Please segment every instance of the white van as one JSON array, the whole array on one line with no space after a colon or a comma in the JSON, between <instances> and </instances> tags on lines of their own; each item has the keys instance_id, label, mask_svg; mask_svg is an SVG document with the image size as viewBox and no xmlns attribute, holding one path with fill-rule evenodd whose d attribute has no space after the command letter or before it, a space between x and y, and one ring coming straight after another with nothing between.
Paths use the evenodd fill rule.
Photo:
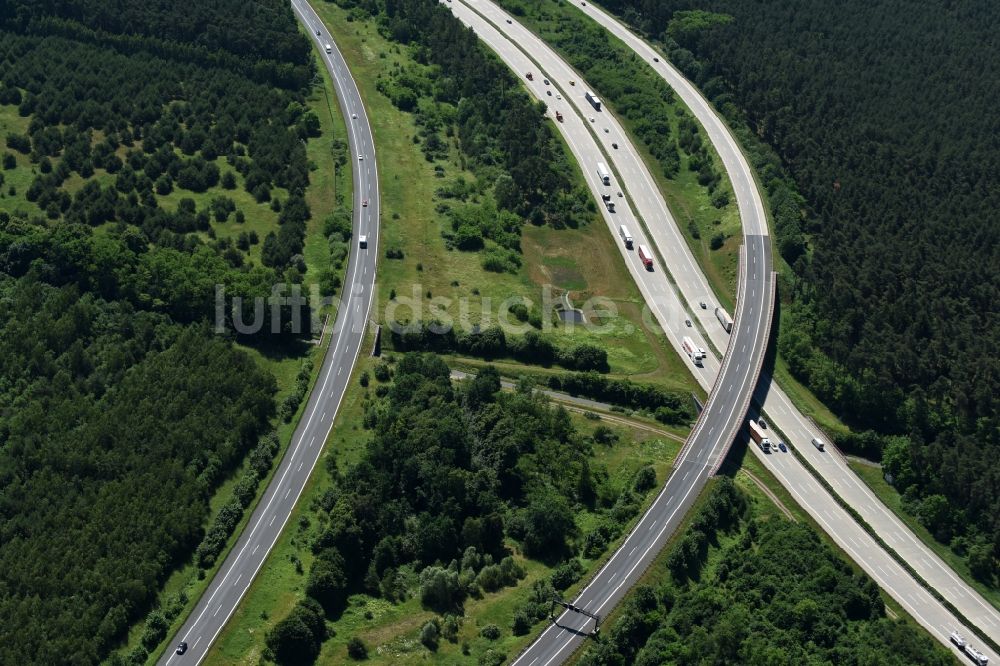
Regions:
<instances>
[{"instance_id":1,"label":"white van","mask_svg":"<svg viewBox=\"0 0 1000 666\"><path fill-rule=\"evenodd\" d=\"M619 229L619 233L624 243L626 248L632 249L633 245L633 239L625 225L620 225Z\"/></svg>"},{"instance_id":2,"label":"white van","mask_svg":"<svg viewBox=\"0 0 1000 666\"><path fill-rule=\"evenodd\" d=\"M332 53L332 45L330 44L326 44L325 46L325 50L328 54Z\"/></svg>"},{"instance_id":3,"label":"white van","mask_svg":"<svg viewBox=\"0 0 1000 666\"><path fill-rule=\"evenodd\" d=\"M368 240L366 235L360 235L359 238L359 248L364 249L368 247Z\"/></svg>"}]
</instances>

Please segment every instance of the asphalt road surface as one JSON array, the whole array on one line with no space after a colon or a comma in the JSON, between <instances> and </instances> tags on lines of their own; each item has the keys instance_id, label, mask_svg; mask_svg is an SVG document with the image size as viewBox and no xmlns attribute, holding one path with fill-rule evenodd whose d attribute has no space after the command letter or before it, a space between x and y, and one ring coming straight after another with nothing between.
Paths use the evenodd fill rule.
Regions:
<instances>
[{"instance_id":1,"label":"asphalt road surface","mask_svg":"<svg viewBox=\"0 0 1000 666\"><path fill-rule=\"evenodd\" d=\"M584 175L596 195L602 188L594 183L595 159L614 166L611 189L629 190L625 185L634 185L640 194L631 196L623 209L619 198L618 221L629 220L631 234L637 237L631 204L642 214L650 235L672 273L687 307L676 301L677 294L662 295L672 288L653 279L654 273L638 273L629 266L652 311L665 326L669 341L680 351L679 334L697 335L676 325L687 309L695 313L706 336L712 339L717 349L726 349L731 339L714 318L711 294L688 249L676 230L676 225L634 150L615 120L603 109L597 112L583 97L586 83L537 38L492 3L481 0L466 0L466 6L456 1L447 5L523 79L528 89L549 105L550 116L559 110L565 120L558 124L584 171ZM970 638L971 632L931 596L867 535L793 456L765 456L755 447L751 449L774 471L775 464L789 468L775 473L810 513L867 572L936 637L946 643L947 633L954 628ZM665 63L655 61L649 56L652 65L670 70L672 77L664 76L700 119L723 160L735 190L745 231L758 232L766 229L763 207L749 166L730 132L697 90ZM568 612L515 662L519 664L558 663L566 659L580 640L580 629L594 626L581 614ZM771 416L803 453L810 454L808 442L816 431L767 378L757 396ZM587 152L573 122L578 117L589 127L589 142L601 142L603 150ZM692 367L695 376L705 387L719 370L710 356L703 370ZM754 233L747 233L744 263L750 262L750 275L761 255L754 250ZM993 607L969 595L975 602L971 606L989 618ZM941 566L936 573L946 575L953 589L957 588L953 573ZM670 480L657 502L676 493ZM604 598L599 611L606 613L617 601ZM587 606L582 598L573 605L593 613L595 606ZM637 547L631 540L614 558ZM680 466L690 461L688 446L682 454ZM572 614L584 618L583 624L566 621ZM628 585L606 587L605 592L616 593ZM613 234L618 234L615 221L608 220ZM734 353L746 354L742 341ZM533 81L526 80L525 73L533 72ZM990 655L975 638L970 640ZM698 304L703 301L709 306L703 311ZM902 545L916 546L913 539ZM602 571L598 578L612 576ZM676 516L683 515L683 505Z\"/></svg>"},{"instance_id":2,"label":"asphalt road surface","mask_svg":"<svg viewBox=\"0 0 1000 666\"><path fill-rule=\"evenodd\" d=\"M1000 612L954 572L948 565L920 540L898 516L892 512L848 466L846 460L835 451L820 452L809 444L813 436L819 436L829 442L814 424L796 409L787 395L775 383L767 380L758 387L758 398L766 415L776 424L814 468L853 509L925 580L974 624L988 635L1000 640ZM614 18L593 4L563 0L578 7L581 11L604 27L646 61L673 88L699 119L719 153L732 180L743 219L750 202L755 209L760 201L746 160L725 124L698 90L658 52ZM944 641L944 625L931 632ZM971 640L978 645L982 641Z\"/></svg>"},{"instance_id":3,"label":"asphalt road surface","mask_svg":"<svg viewBox=\"0 0 1000 666\"><path fill-rule=\"evenodd\" d=\"M574 608L564 610L537 640L515 662L521 664L559 663L567 658L595 627L595 617L605 616L633 586L666 543L725 454L742 424L756 385L768 339L773 301L770 241L766 233L746 234L739 289L741 297L731 340L730 353L725 356L717 380L699 420L674 464L674 471L655 500L622 545L572 603ZM583 96L582 83L553 53L505 15L483 17L497 8L485 2L455 3L448 3L454 13L475 31L503 60L526 79L526 85L543 100L562 109L563 121L557 123L580 162L592 191L617 197L616 186L625 190L630 178L615 179L606 187L597 175L596 162L606 159L624 172L637 167L628 157L641 162L610 115L574 103ZM636 246L645 241L645 233L631 209L656 204L649 196L634 197L628 202L618 198L615 214L605 210L605 219L614 218L610 225L628 223ZM644 295L665 290L677 297L661 272L653 284L649 270L632 271ZM613 125L619 148L600 148L596 137L610 133ZM665 322L672 331L685 309L679 306ZM694 337L694 327L679 332ZM601 113L600 124L590 118ZM532 81L524 75L534 69ZM657 233L648 226L650 237ZM609 151L617 151L611 160ZM511 38L499 34L498 28Z\"/></svg>"},{"instance_id":4,"label":"asphalt road surface","mask_svg":"<svg viewBox=\"0 0 1000 666\"><path fill-rule=\"evenodd\" d=\"M158 663L179 665L200 663L256 576L285 525L319 456L330 431L362 343L371 307L377 260L379 209L379 196L374 144L371 130L359 92L343 58L319 18L305 0L292 0L294 11L318 47L323 61L332 77L348 132L349 151L352 155L354 192L353 239L343 297L321 371L289 448L246 528L187 621ZM186 654L177 656L173 650L181 640L189 644ZM362 234L368 237L368 248L361 249L357 240ZM370 201L367 207L361 205L363 199Z\"/></svg>"}]
</instances>

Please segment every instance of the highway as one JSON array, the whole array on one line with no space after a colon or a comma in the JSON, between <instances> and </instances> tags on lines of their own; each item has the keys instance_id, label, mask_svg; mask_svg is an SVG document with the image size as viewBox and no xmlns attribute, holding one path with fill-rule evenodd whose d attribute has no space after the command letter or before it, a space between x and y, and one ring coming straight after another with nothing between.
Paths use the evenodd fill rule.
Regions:
<instances>
[{"instance_id":1,"label":"highway","mask_svg":"<svg viewBox=\"0 0 1000 666\"><path fill-rule=\"evenodd\" d=\"M972 622L991 637L1000 639L1000 612L969 585L963 581L894 514L849 467L840 454L825 455L810 445L810 440L821 432L796 409L784 391L773 382L762 382L758 396L764 411L792 441L803 456L845 501L923 578ZM601 25L647 62L676 92L698 118L722 158L725 167L733 181L742 218L745 208L749 188L757 206L760 200L752 181L752 174L746 160L724 122L692 83L661 54L610 15L591 3L569 2ZM744 172L751 177L733 176Z\"/></svg>"},{"instance_id":2,"label":"highway","mask_svg":"<svg viewBox=\"0 0 1000 666\"><path fill-rule=\"evenodd\" d=\"M734 352L726 355L720 367L712 362L703 369L691 367L704 386L715 376L719 378L694 429L675 461L673 471L659 494L616 552L575 599L572 604L586 613L566 609L515 662L530 665L563 662L595 627L592 617L606 615L625 595L645 571L673 533L724 456L742 424L757 382L769 334L774 294L770 244L767 234L746 234L739 286L741 298L731 339ZM521 48L468 6L456 0L447 5L465 23L516 72L536 71L533 81L524 82L535 95L554 106L579 95L565 80L552 73L559 67L554 55L540 48L532 48L532 56L542 61L543 74ZM679 336L688 335L703 343L696 328L678 329L686 311L662 269L647 271L634 252L617 243L635 280L675 347L680 349ZM614 193L628 181L615 181L606 186L597 175L596 162L607 158L598 144L586 110L565 105L563 121L556 123L584 170L585 179L599 201L601 194ZM628 224L636 246L649 242L628 201L623 196L616 201L616 213L602 212L612 234L619 224ZM641 210L642 204L632 196L628 197ZM478 10L484 3L472 3Z\"/></svg>"},{"instance_id":3,"label":"highway","mask_svg":"<svg viewBox=\"0 0 1000 666\"><path fill-rule=\"evenodd\" d=\"M371 308L378 252L379 191L373 135L360 94L343 58L319 18L305 0L292 0L293 10L315 43L334 82L341 110L347 126L353 178L353 235L343 294L330 342L316 383L290 445L263 496L250 518L246 528L191 614L159 660L159 664L187 665L200 663L247 591L281 533L321 453L332 426L362 344ZM175 655L174 649L181 640L189 645L184 656ZM362 234L368 237L368 248L361 249L357 240ZM368 199L370 205L362 207L362 199ZM332 46L330 54L324 47L328 44Z\"/></svg>"},{"instance_id":4,"label":"highway","mask_svg":"<svg viewBox=\"0 0 1000 666\"><path fill-rule=\"evenodd\" d=\"M646 223L682 294L672 293L671 285L649 279L658 273L638 272L628 265L646 301L666 331L668 339L681 353L677 335L692 335L692 329L678 329L677 323L686 311L695 312L706 334L724 351L731 339L714 318L707 284L652 181L622 129L606 110L596 111L583 98L586 83L547 46L505 12L486 0L454 0L446 5L520 76L530 91L549 105L551 116L558 108L565 120L557 124L582 167L589 186L598 196L602 189L593 176L595 160L603 159L615 168L611 188L626 191ZM935 637L945 643L950 629L957 629L995 660L979 640L896 563L835 501L791 454L765 456L755 446L751 448L834 540ZM607 614L660 547L663 539L637 539L644 530L662 538L678 521L703 483L699 474L691 475L699 463L712 467L720 461L690 456L705 451L701 421L678 459L677 469L652 507L619 550L573 604L591 613ZM692 85L681 78L683 84L668 79L702 123L723 159L736 194L745 232L767 231L762 202L748 165L732 135ZM586 616L567 610L514 663L527 665L560 663L571 654L593 622ZM769 417L804 455L810 455L809 439L817 432L768 379L757 395ZM755 247L755 236L767 239L764 234L746 233L742 267L741 293L754 288L747 276L771 265ZM748 352L742 340L723 361L723 380L717 385L727 392L744 387L727 380L726 369L732 355L746 361ZM703 370L692 368L696 378L707 388L720 367L710 356ZM617 223L628 219L637 244L643 241L634 230L635 217L619 198L619 206ZM747 324L737 312L737 336ZM725 453L726 444L714 447L715 456ZM580 146L600 142L604 150ZM707 311L696 305L702 300L709 301ZM534 73L534 82L524 79L528 71ZM617 224L609 220L610 229L616 234ZM638 196L625 185L637 185ZM765 340L754 341L762 352ZM581 136L577 125L583 124L586 132ZM676 506L666 503L679 497ZM607 146L614 140L619 149Z\"/></svg>"}]
</instances>

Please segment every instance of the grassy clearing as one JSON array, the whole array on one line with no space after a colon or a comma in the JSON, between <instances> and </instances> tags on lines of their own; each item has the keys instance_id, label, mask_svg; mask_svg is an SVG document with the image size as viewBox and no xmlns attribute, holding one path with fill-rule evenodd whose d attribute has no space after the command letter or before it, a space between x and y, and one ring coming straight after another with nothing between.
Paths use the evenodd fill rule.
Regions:
<instances>
[{"instance_id":1,"label":"grassy clearing","mask_svg":"<svg viewBox=\"0 0 1000 666\"><path fill-rule=\"evenodd\" d=\"M697 173L688 170L690 156L679 146L680 168L676 177L668 178L657 159L652 155L635 131L637 121L617 111L614 103L604 96L605 103L623 125L632 143L636 147L674 216L683 235L723 304L732 309L737 277L738 248L741 243L741 225L731 186L720 159L702 128L698 128L703 145L707 145L714 169L723 176L717 191L728 194L731 202L717 209L713 204L708 190L697 181ZM535 3L524 0L504 0L501 5L520 9L518 20L553 47L562 57L572 64L584 64L569 47L572 36L593 28L594 23L570 3ZM618 39L608 35L609 47L624 62L633 63L639 80L632 83L642 86L643 81L653 81L659 77L651 67L634 60L633 52ZM682 117L694 118L682 101L676 98L663 103L670 115L672 136L677 138ZM720 233L726 238L723 246L715 251L710 248L710 237Z\"/></svg>"},{"instance_id":2,"label":"grassy clearing","mask_svg":"<svg viewBox=\"0 0 1000 666\"><path fill-rule=\"evenodd\" d=\"M9 148L4 144L2 152L13 154L16 160L16 168L0 171L3 179L0 189L0 211L11 214L21 212L29 216L45 214L38 206L25 200L24 194L35 177L35 165L31 164L29 157ZM0 137L6 138L8 134L25 135L31 118L19 116L17 105L0 105Z\"/></svg>"},{"instance_id":3,"label":"grassy clearing","mask_svg":"<svg viewBox=\"0 0 1000 666\"><path fill-rule=\"evenodd\" d=\"M643 301L628 273L610 232L594 208L581 228L560 230L525 225L522 238L523 266L517 273L492 273L481 268L481 253L447 249L442 233L448 223L440 206L456 204L437 195L437 190L462 178L475 193L484 185L467 169L453 137L447 159L430 162L412 141L418 130L411 115L400 111L375 87L379 77L387 77L398 65L413 66L405 50L383 39L371 23L348 19L349 13L330 3L316 8L333 33L354 74L373 125L379 164L382 212L380 248L403 250L403 259L382 259L379 269L378 316L383 322L390 316L400 319L429 318L432 298L438 311L460 325L484 322L486 312L494 322L501 303L510 298L528 299L540 313L546 284L555 300L567 293L576 307L595 297L606 299L621 313L619 318L602 318L599 330L557 326L547 333L560 347L588 341L606 348L613 372L642 377L650 381L673 375L678 366L668 360L661 331L641 326ZM487 203L483 194L473 194L467 203L474 205ZM570 177L582 186L582 175L576 170Z\"/></svg>"},{"instance_id":4,"label":"grassy clearing","mask_svg":"<svg viewBox=\"0 0 1000 666\"><path fill-rule=\"evenodd\" d=\"M973 577L965 559L946 545L936 540L917 519L904 511L902 507L902 497L895 488L887 483L882 475L882 468L849 460L849 464L854 471L891 510L932 550L957 574L968 584L978 591L981 595L995 607L1000 608L1000 590L986 586Z\"/></svg>"}]
</instances>

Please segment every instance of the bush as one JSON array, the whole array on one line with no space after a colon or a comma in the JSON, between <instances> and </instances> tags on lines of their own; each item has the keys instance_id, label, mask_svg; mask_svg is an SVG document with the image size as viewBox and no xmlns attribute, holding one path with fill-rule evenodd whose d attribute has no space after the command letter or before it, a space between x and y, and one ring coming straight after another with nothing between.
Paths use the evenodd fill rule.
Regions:
<instances>
[{"instance_id":1,"label":"bush","mask_svg":"<svg viewBox=\"0 0 1000 666\"><path fill-rule=\"evenodd\" d=\"M646 465L637 472L634 479L633 488L637 493L644 493L656 486L656 476L655 471L652 466Z\"/></svg>"},{"instance_id":2,"label":"bush","mask_svg":"<svg viewBox=\"0 0 1000 666\"><path fill-rule=\"evenodd\" d=\"M354 660L358 661L367 659L368 655L367 645L358 637L352 637L347 643L347 652L349 657Z\"/></svg>"},{"instance_id":3,"label":"bush","mask_svg":"<svg viewBox=\"0 0 1000 666\"><path fill-rule=\"evenodd\" d=\"M490 641L495 641L499 639L501 635L501 629L495 624L486 624L480 631L480 636Z\"/></svg>"},{"instance_id":4,"label":"bush","mask_svg":"<svg viewBox=\"0 0 1000 666\"><path fill-rule=\"evenodd\" d=\"M431 620L424 624L420 633L420 641L424 646L433 651L438 648L439 630L436 620Z\"/></svg>"},{"instance_id":5,"label":"bush","mask_svg":"<svg viewBox=\"0 0 1000 666\"><path fill-rule=\"evenodd\" d=\"M714 235L713 235L710 241L710 250L718 250L722 248L725 242L725 237L723 233L720 232Z\"/></svg>"},{"instance_id":6,"label":"bush","mask_svg":"<svg viewBox=\"0 0 1000 666\"><path fill-rule=\"evenodd\" d=\"M427 607L440 612L456 609L464 601L465 591L460 583L458 573L436 566L431 566L424 569L420 574L421 594L421 603Z\"/></svg>"},{"instance_id":7,"label":"bush","mask_svg":"<svg viewBox=\"0 0 1000 666\"><path fill-rule=\"evenodd\" d=\"M326 629L321 607L314 601L307 598L296 605L288 617L277 623L267 635L265 641L278 664L284 665L312 663L318 655L323 641L326 637Z\"/></svg>"},{"instance_id":8,"label":"bush","mask_svg":"<svg viewBox=\"0 0 1000 666\"><path fill-rule=\"evenodd\" d=\"M574 558L560 565L553 573L550 579L552 585L556 590L563 591L579 580L583 572L583 567L580 561Z\"/></svg>"}]
</instances>

